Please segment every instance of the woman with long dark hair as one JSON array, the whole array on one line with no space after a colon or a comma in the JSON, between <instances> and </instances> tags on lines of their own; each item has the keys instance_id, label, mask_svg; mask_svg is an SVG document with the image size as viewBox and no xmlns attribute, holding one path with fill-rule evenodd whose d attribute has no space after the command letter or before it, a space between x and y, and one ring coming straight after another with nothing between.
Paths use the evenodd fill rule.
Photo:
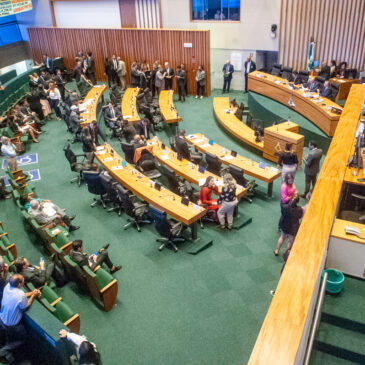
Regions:
<instances>
[{"instance_id":1,"label":"woman with long dark hair","mask_svg":"<svg viewBox=\"0 0 365 365\"><path fill-rule=\"evenodd\" d=\"M219 193L213 177L209 175L206 179L205 183L203 184L202 189L200 192L200 201L201 203L206 209L214 212L214 218L218 223L218 219L217 212L220 207L218 203L217 199L212 199L211 197L212 193L219 195Z\"/></svg>"}]
</instances>

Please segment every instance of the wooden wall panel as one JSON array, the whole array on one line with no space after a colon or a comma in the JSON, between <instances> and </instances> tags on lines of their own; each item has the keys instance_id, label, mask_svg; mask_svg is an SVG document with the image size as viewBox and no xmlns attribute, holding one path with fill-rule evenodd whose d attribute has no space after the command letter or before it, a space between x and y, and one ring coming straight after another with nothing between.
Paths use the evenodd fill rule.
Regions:
<instances>
[{"instance_id":1,"label":"wooden wall panel","mask_svg":"<svg viewBox=\"0 0 365 365\"><path fill-rule=\"evenodd\" d=\"M279 48L278 61L285 66L290 66L297 70L306 69L310 40L313 35L315 44L314 59L329 62L333 59L339 63L346 60L348 67L364 70L365 64L365 0L281 0L281 15L279 31Z\"/></svg>"},{"instance_id":2,"label":"wooden wall panel","mask_svg":"<svg viewBox=\"0 0 365 365\"><path fill-rule=\"evenodd\" d=\"M137 28L136 9L135 0L119 0L120 13L121 19L121 23L123 28Z\"/></svg>"},{"instance_id":3,"label":"wooden wall panel","mask_svg":"<svg viewBox=\"0 0 365 365\"><path fill-rule=\"evenodd\" d=\"M174 69L181 63L185 64L188 74L188 90L190 94L195 93L196 89L195 75L199 64L203 65L208 76L206 82L206 94L210 96L210 30L185 30L103 29L81 29L59 28L39 28L35 27L28 30L33 59L41 63L44 52L53 57L63 57L65 66L69 69L73 69L75 56L79 50L85 51L91 50L95 59L96 69L96 76L98 80L105 80L104 71L104 57L110 57L114 54L121 57L126 63L127 71L127 83L130 83L130 75L131 65L134 60L143 61L145 58L152 68L153 61L158 60L162 63L168 61ZM193 48L184 48L184 43L192 43Z\"/></svg>"}]
</instances>

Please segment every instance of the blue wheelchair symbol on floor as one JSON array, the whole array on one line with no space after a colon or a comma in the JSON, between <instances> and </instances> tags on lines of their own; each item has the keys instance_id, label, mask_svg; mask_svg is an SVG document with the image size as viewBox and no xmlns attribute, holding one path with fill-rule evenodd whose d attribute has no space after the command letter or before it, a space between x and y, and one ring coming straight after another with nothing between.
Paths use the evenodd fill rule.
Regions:
<instances>
[{"instance_id":1,"label":"blue wheelchair symbol on floor","mask_svg":"<svg viewBox=\"0 0 365 365\"><path fill-rule=\"evenodd\" d=\"M41 180L40 172L39 169L33 169L35 170L24 171L24 173L29 175L31 180L32 181L36 181ZM9 186L10 184L8 179L7 176L4 176L4 182L6 186Z\"/></svg>"},{"instance_id":2,"label":"blue wheelchair symbol on floor","mask_svg":"<svg viewBox=\"0 0 365 365\"><path fill-rule=\"evenodd\" d=\"M33 154L18 156L17 157L18 166L22 166L32 164L38 163L38 155L39 154L35 153ZM8 165L6 159L3 159L2 168L3 169L8 167Z\"/></svg>"}]
</instances>

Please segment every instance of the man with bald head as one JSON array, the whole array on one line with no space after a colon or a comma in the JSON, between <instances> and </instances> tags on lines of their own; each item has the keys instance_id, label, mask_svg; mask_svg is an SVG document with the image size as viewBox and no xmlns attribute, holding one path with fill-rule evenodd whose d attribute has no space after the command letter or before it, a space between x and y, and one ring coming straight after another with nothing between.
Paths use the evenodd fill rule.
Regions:
<instances>
[{"instance_id":1,"label":"man with bald head","mask_svg":"<svg viewBox=\"0 0 365 365\"><path fill-rule=\"evenodd\" d=\"M248 56L247 60L244 64L245 74L245 92L247 92L248 82L248 74L256 70L256 66L255 62L251 59L251 56Z\"/></svg>"},{"instance_id":2,"label":"man with bald head","mask_svg":"<svg viewBox=\"0 0 365 365\"><path fill-rule=\"evenodd\" d=\"M174 69L170 67L168 62L165 62L165 67L163 71L163 72L165 75L165 90L171 90L173 85Z\"/></svg>"},{"instance_id":3,"label":"man with bald head","mask_svg":"<svg viewBox=\"0 0 365 365\"><path fill-rule=\"evenodd\" d=\"M232 75L234 71L234 68L232 64L231 66L230 60L227 60L222 69L224 81L223 87L223 91L221 92L225 93L227 91L229 94L231 81L232 79Z\"/></svg>"}]
</instances>

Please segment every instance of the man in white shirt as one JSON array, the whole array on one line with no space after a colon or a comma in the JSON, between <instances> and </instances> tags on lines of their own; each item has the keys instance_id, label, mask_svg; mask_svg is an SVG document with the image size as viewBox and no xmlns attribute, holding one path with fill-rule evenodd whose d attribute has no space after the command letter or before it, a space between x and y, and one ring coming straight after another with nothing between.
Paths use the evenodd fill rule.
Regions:
<instances>
[{"instance_id":1,"label":"man in white shirt","mask_svg":"<svg viewBox=\"0 0 365 365\"><path fill-rule=\"evenodd\" d=\"M16 156L16 147L11 141L8 137L3 136L1 139L2 146L1 147L1 151L8 164L10 171L16 171L18 168Z\"/></svg>"},{"instance_id":2,"label":"man in white shirt","mask_svg":"<svg viewBox=\"0 0 365 365\"><path fill-rule=\"evenodd\" d=\"M28 309L32 305L34 298L38 298L42 293L37 289L31 292L26 293L21 289L24 284L24 279L22 275L18 274L14 274L10 279L8 284L5 286L3 294L1 311L0 314L0 324L2 328L6 333L6 345L0 349L0 356L4 357L11 363L13 363L14 359L11 352L24 343L26 336L26 331L21 321L24 311Z\"/></svg>"},{"instance_id":3,"label":"man in white shirt","mask_svg":"<svg viewBox=\"0 0 365 365\"><path fill-rule=\"evenodd\" d=\"M256 65L254 61L252 61L251 56L248 56L247 60L244 65L245 71L245 92L247 92L248 82L248 74L256 70Z\"/></svg>"},{"instance_id":4,"label":"man in white shirt","mask_svg":"<svg viewBox=\"0 0 365 365\"><path fill-rule=\"evenodd\" d=\"M126 74L126 69L125 62L120 59L122 58L118 57L117 58L117 74L120 81L120 83L122 90L125 90L126 88L126 82L125 78Z\"/></svg>"}]
</instances>

